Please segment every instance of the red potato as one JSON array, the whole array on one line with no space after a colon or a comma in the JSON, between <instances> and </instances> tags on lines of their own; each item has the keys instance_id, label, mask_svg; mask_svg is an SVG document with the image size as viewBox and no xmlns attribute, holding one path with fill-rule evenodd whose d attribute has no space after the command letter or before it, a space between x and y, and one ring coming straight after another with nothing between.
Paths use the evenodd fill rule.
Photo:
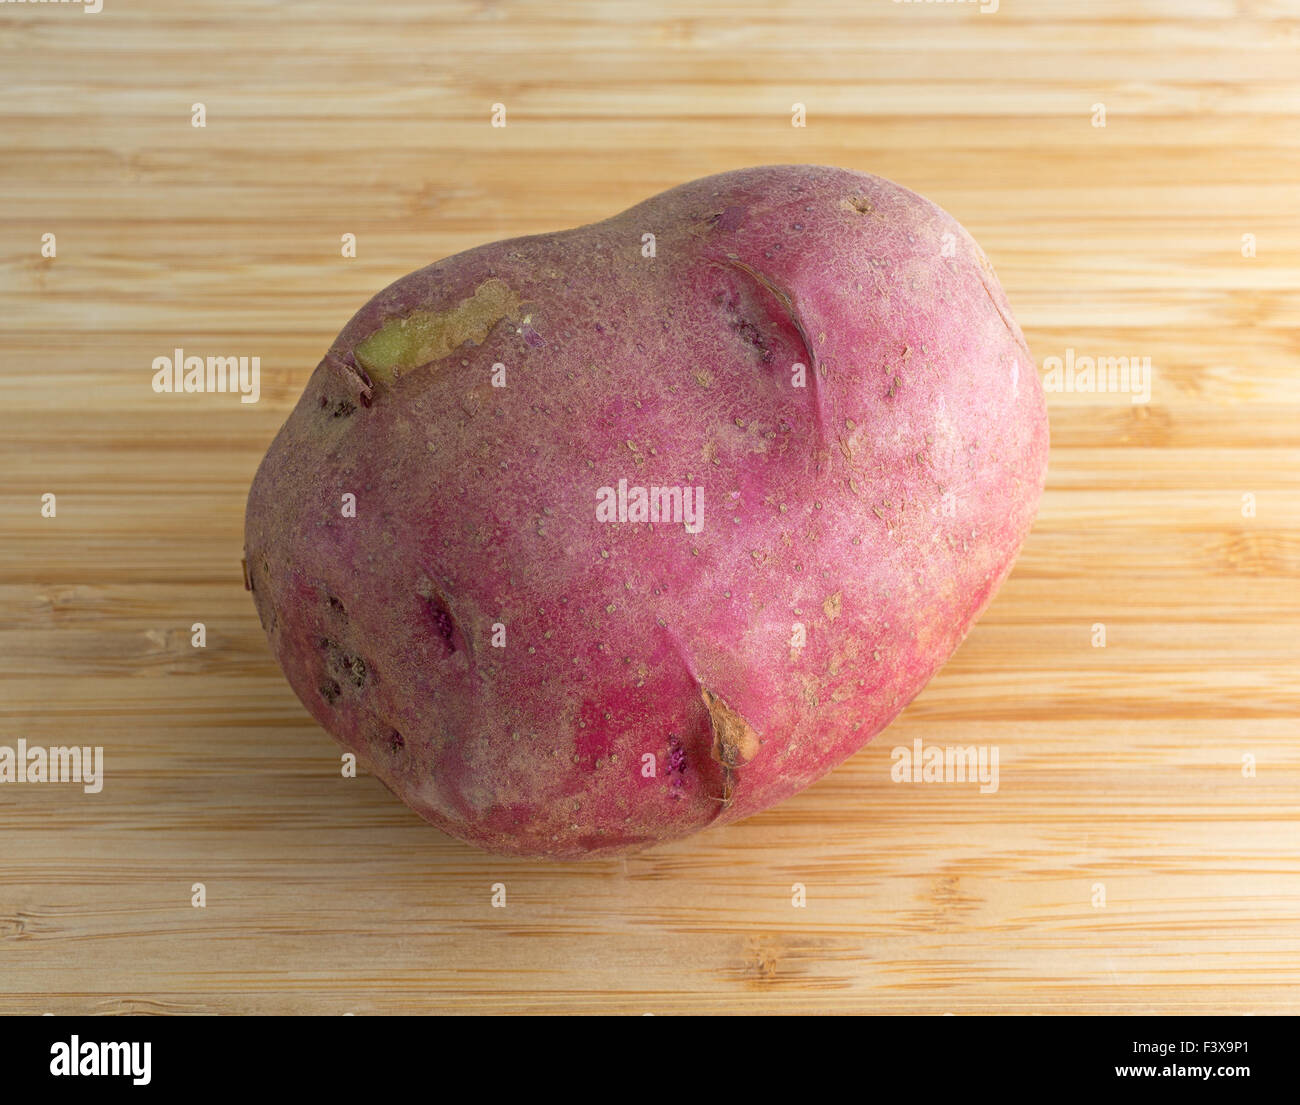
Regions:
<instances>
[{"instance_id":1,"label":"red potato","mask_svg":"<svg viewBox=\"0 0 1300 1105\"><path fill-rule=\"evenodd\" d=\"M372 299L339 334L260 466L247 503L245 566L261 621L288 680L313 716L421 816L453 836L498 853L564 858L629 851L751 815L805 788L881 731L951 655L1007 574L1031 525L1045 477L1049 424L1035 365L986 257L956 221L924 198L871 174L801 164L727 172L672 189L599 224L480 246L405 276Z\"/></svg>"}]
</instances>

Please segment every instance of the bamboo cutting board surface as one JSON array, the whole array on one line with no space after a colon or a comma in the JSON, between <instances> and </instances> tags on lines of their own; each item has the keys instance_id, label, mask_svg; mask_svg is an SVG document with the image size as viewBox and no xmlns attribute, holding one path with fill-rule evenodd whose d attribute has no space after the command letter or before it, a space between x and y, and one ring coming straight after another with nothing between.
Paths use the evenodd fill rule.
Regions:
<instances>
[{"instance_id":1,"label":"bamboo cutting board surface","mask_svg":"<svg viewBox=\"0 0 1300 1105\"><path fill-rule=\"evenodd\" d=\"M1300 6L1293 0L1003 0L996 13L973 4L599 3L275 3L106 0L98 15L70 6L0 5L0 467L0 745L103 745L103 792L56 784L0 786L0 1012L237 1013L848 1011L893 1013L1300 1012L1300 647ZM411 269L482 242L591 222L682 181L746 164L814 161L873 171L932 197L969 227L995 265L1036 357L1149 356L1153 396L1052 393L1052 465L1038 523L1011 578L955 657L887 732L822 782L764 815L626 859L550 866L485 856L425 826L369 775L341 778L338 751L296 700L271 657L240 575L243 501L256 465L330 340L369 295ZM261 399L153 394L151 361L175 350L261 357ZM891 749L916 741L998 749L1000 788L892 782ZM490 126L492 104L506 104L507 127Z\"/></svg>"}]
</instances>

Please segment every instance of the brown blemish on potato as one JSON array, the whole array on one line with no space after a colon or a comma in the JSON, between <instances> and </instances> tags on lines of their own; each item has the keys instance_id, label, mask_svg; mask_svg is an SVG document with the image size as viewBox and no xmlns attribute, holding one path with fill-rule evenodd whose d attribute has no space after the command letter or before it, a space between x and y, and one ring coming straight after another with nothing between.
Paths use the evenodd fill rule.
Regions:
<instances>
[{"instance_id":1,"label":"brown blemish on potato","mask_svg":"<svg viewBox=\"0 0 1300 1105\"><path fill-rule=\"evenodd\" d=\"M359 656L348 657L349 662L347 666L348 675L353 685L359 688L364 687L369 672L363 659Z\"/></svg>"},{"instance_id":2,"label":"brown blemish on potato","mask_svg":"<svg viewBox=\"0 0 1300 1105\"><path fill-rule=\"evenodd\" d=\"M770 278L733 256L728 256L727 263L732 267L745 273L774 296L781 304L802 341L809 360L809 367L814 368L817 363L817 357L803 324L796 311L791 295L778 285Z\"/></svg>"},{"instance_id":3,"label":"brown blemish on potato","mask_svg":"<svg viewBox=\"0 0 1300 1105\"><path fill-rule=\"evenodd\" d=\"M733 801L736 770L753 759L760 749L760 739L750 724L724 701L705 687L701 687L701 696L709 713L713 739L710 756L723 767L723 795L719 798L721 810L730 807Z\"/></svg>"},{"instance_id":4,"label":"brown blemish on potato","mask_svg":"<svg viewBox=\"0 0 1300 1105\"><path fill-rule=\"evenodd\" d=\"M349 417L357 408L357 403L366 408L372 405L374 390L374 382L364 368L355 364L351 355L341 355L332 348L325 356L318 368L331 367L339 378L338 382L346 388L347 396L337 399L330 384L319 396L318 409L329 413L334 418Z\"/></svg>"},{"instance_id":5,"label":"brown blemish on potato","mask_svg":"<svg viewBox=\"0 0 1300 1105\"><path fill-rule=\"evenodd\" d=\"M824 601L822 607L827 619L833 622L840 614L842 610L842 592L836 592Z\"/></svg>"},{"instance_id":6,"label":"brown blemish on potato","mask_svg":"<svg viewBox=\"0 0 1300 1105\"><path fill-rule=\"evenodd\" d=\"M391 385L403 372L446 357L467 342L482 343L495 324L505 317L516 322L520 307L520 297L500 279L493 277L479 285L472 296L445 311L416 311L404 316L389 319L374 333L357 345L354 352L359 365L381 383Z\"/></svg>"},{"instance_id":7,"label":"brown blemish on potato","mask_svg":"<svg viewBox=\"0 0 1300 1105\"><path fill-rule=\"evenodd\" d=\"M713 759L727 768L735 769L749 762L760 750L760 741L758 735L749 723L722 699L705 688L701 688L702 699L709 712L713 738L711 753Z\"/></svg>"},{"instance_id":8,"label":"brown blemish on potato","mask_svg":"<svg viewBox=\"0 0 1300 1105\"><path fill-rule=\"evenodd\" d=\"M810 711L815 712L819 706L819 696L820 682L813 676L803 676L800 681L800 697L804 704Z\"/></svg>"},{"instance_id":9,"label":"brown blemish on potato","mask_svg":"<svg viewBox=\"0 0 1300 1105\"><path fill-rule=\"evenodd\" d=\"M417 582L416 590L423 602L423 613L428 620L431 631L428 638L433 648L441 650L440 661L462 653L471 670L477 670L477 654L472 633L466 630L464 621L456 611L450 595L425 574Z\"/></svg>"},{"instance_id":10,"label":"brown blemish on potato","mask_svg":"<svg viewBox=\"0 0 1300 1105\"><path fill-rule=\"evenodd\" d=\"M858 195L853 195L842 201L842 206L859 214L869 214L873 209L873 205L866 197Z\"/></svg>"},{"instance_id":11,"label":"brown blemish on potato","mask_svg":"<svg viewBox=\"0 0 1300 1105\"><path fill-rule=\"evenodd\" d=\"M817 451L820 456L825 456L830 449L827 421L820 381L826 374L826 366L819 358L792 296L769 277L740 260L734 254L728 254L725 261L726 265L745 274L774 297L786 314L791 325L798 335L805 353L813 387L814 410L819 440Z\"/></svg>"}]
</instances>

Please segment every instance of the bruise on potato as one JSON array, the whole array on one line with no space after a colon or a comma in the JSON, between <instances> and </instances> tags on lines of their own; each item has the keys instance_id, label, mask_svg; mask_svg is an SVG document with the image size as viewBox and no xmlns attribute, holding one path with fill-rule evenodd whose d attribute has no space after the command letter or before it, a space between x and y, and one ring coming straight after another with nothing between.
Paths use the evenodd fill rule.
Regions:
<instances>
[{"instance_id":1,"label":"bruise on potato","mask_svg":"<svg viewBox=\"0 0 1300 1105\"><path fill-rule=\"evenodd\" d=\"M990 266L960 224L927 200L870 174L815 166L766 166L695 180L587 227L488 244L406 275L365 304L329 348L262 463L249 495L245 542L248 582L274 654L307 710L425 820L462 840L504 854L566 859L623 853L750 816L798 792L868 742L917 694L959 644L1007 574L1032 522L1045 474L1048 422L1038 374ZM642 487L702 488L704 528L691 533L682 521L597 522L596 493L623 480ZM355 517L339 514L343 494L355 495ZM641 253L644 234L655 233L655 257ZM508 386L492 386L498 362Z\"/></svg>"}]
</instances>

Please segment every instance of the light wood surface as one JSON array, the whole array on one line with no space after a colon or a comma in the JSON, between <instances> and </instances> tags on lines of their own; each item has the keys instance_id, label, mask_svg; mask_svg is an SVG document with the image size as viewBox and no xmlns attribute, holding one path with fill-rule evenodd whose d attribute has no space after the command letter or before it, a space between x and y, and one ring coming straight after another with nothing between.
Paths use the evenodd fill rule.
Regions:
<instances>
[{"instance_id":1,"label":"light wood surface","mask_svg":"<svg viewBox=\"0 0 1300 1105\"><path fill-rule=\"evenodd\" d=\"M107 760L102 794L67 785L0 785L0 1012L260 1013L849 1011L865 1013L1300 1012L1300 4L1293 0L1003 0L996 14L967 3L276 3L107 0L97 16L72 7L0 4L0 744L102 744ZM593 221L681 181L740 165L807 161L868 169L925 193L962 220L992 258L1038 361L1065 353L1150 356L1155 380L1149 406L1115 395L1051 395L1053 458L1040 518L1012 577L958 654L886 734L804 794L754 819L620 861L544 866L485 856L428 828L369 776L341 778L337 748L305 714L272 660L240 576L243 501L256 464L333 335L370 294L405 272L479 242ZM150 364L175 349L261 356L261 401L154 395ZM892 783L890 749L914 741L998 747L1001 788ZM57 258L39 256L43 233L57 235ZM792 103L807 105L808 127L791 127ZM495 102L507 105L507 128L488 125ZM341 257L342 234L357 235L358 257ZM44 492L57 494L57 518L40 515ZM190 647L196 621L207 625L207 648Z\"/></svg>"}]
</instances>

